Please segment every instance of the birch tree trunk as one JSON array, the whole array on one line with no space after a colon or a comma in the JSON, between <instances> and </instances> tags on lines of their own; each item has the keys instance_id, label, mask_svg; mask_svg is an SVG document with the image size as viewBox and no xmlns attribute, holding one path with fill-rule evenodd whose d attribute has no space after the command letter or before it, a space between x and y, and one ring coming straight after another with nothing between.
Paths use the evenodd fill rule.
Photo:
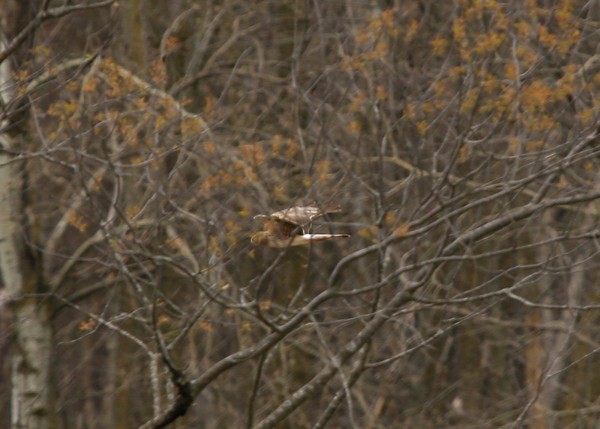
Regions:
<instances>
[{"instance_id":1,"label":"birch tree trunk","mask_svg":"<svg viewBox=\"0 0 600 429\"><path fill-rule=\"evenodd\" d=\"M23 163L15 160L13 154L20 140L25 138L22 131L15 131L7 119L0 123L0 217L0 283L6 289L9 299L13 306L15 347L13 347L11 385L11 429L43 429L49 427L48 384L51 333L47 304L37 297L39 285L31 259L27 257L23 235L22 221ZM0 66L0 95L3 106L7 106L14 96L11 81L11 68L7 59ZM2 42L0 49L5 46Z\"/></svg>"}]
</instances>

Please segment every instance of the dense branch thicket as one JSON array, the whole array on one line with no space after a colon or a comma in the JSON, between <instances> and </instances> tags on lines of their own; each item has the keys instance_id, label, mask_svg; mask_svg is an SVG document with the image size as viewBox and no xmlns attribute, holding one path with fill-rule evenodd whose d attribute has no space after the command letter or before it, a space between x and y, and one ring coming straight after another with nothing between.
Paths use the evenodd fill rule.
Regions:
<instances>
[{"instance_id":1,"label":"dense branch thicket","mask_svg":"<svg viewBox=\"0 0 600 429\"><path fill-rule=\"evenodd\" d=\"M287 2L278 1L164 2L145 0L74 11L36 25L25 58L14 62L14 98L3 114L30 137L8 155L23 165L23 234L41 290L33 296L51 305L52 350L50 388L56 428L164 427L177 420L177 427L305 427L539 428L590 427L598 424L600 384L599 279L600 269L600 5L599 1L547 0L512 2L490 0ZM252 216L310 202L322 207L339 204L344 211L315 224L315 231L349 232L351 239L282 250L251 246L248 235L259 228ZM10 355L16 352L10 308L22 298L4 295L2 300L1 385L10 385ZM9 424L10 389L3 389L0 421Z\"/></svg>"}]
</instances>

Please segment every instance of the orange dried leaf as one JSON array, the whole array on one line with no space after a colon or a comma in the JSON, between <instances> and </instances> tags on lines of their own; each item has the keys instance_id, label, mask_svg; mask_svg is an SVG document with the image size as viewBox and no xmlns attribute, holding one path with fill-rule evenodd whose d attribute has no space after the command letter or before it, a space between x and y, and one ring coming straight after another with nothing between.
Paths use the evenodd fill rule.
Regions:
<instances>
[{"instance_id":1,"label":"orange dried leaf","mask_svg":"<svg viewBox=\"0 0 600 429\"><path fill-rule=\"evenodd\" d=\"M461 163L467 162L469 154L469 149L467 145L464 145L460 148L459 153L458 162Z\"/></svg>"},{"instance_id":2,"label":"orange dried leaf","mask_svg":"<svg viewBox=\"0 0 600 429\"><path fill-rule=\"evenodd\" d=\"M287 158L291 158L297 154L298 150L298 144L295 140L291 139L287 139L287 150L285 155Z\"/></svg>"},{"instance_id":3,"label":"orange dried leaf","mask_svg":"<svg viewBox=\"0 0 600 429\"><path fill-rule=\"evenodd\" d=\"M393 27L394 23L394 8L389 8L381 12L381 21L383 25L389 28Z\"/></svg>"},{"instance_id":4,"label":"orange dried leaf","mask_svg":"<svg viewBox=\"0 0 600 429\"><path fill-rule=\"evenodd\" d=\"M408 235L410 228L409 224L405 223L400 223L395 229L394 227L393 233L398 237L404 237Z\"/></svg>"},{"instance_id":5,"label":"orange dried leaf","mask_svg":"<svg viewBox=\"0 0 600 429\"><path fill-rule=\"evenodd\" d=\"M396 215L392 212L387 212L385 216L385 223L389 225L390 224L392 224L396 222Z\"/></svg>"},{"instance_id":6,"label":"orange dried leaf","mask_svg":"<svg viewBox=\"0 0 600 429\"><path fill-rule=\"evenodd\" d=\"M525 147L526 151L530 152L541 149L544 145L544 141L540 140L534 140L536 141L531 141L527 143L526 143Z\"/></svg>"},{"instance_id":7,"label":"orange dried leaf","mask_svg":"<svg viewBox=\"0 0 600 429\"><path fill-rule=\"evenodd\" d=\"M165 41L164 45L166 52L169 52L173 50L176 46L176 45L180 43L180 39L178 37L174 36L169 36Z\"/></svg>"},{"instance_id":8,"label":"orange dried leaf","mask_svg":"<svg viewBox=\"0 0 600 429\"><path fill-rule=\"evenodd\" d=\"M407 104L405 110L404 109L405 116L409 119L415 119L415 118L417 114L417 107L416 103L412 102L412 103Z\"/></svg>"},{"instance_id":9,"label":"orange dried leaf","mask_svg":"<svg viewBox=\"0 0 600 429\"><path fill-rule=\"evenodd\" d=\"M224 224L226 230L229 231L234 231L239 229L236 222L231 219L227 219Z\"/></svg>"},{"instance_id":10,"label":"orange dried leaf","mask_svg":"<svg viewBox=\"0 0 600 429\"><path fill-rule=\"evenodd\" d=\"M75 228L82 233L86 231L88 227L87 221L78 213L74 209L69 209L66 216L67 223Z\"/></svg>"},{"instance_id":11,"label":"orange dried leaf","mask_svg":"<svg viewBox=\"0 0 600 429\"><path fill-rule=\"evenodd\" d=\"M409 42L412 41L416 34L420 26L420 21L417 19L412 19L408 25L405 37L405 42Z\"/></svg>"},{"instance_id":12,"label":"orange dried leaf","mask_svg":"<svg viewBox=\"0 0 600 429\"><path fill-rule=\"evenodd\" d=\"M358 31L355 37L358 44L362 45L371 40L371 33L366 30L362 29L363 30Z\"/></svg>"},{"instance_id":13,"label":"orange dried leaf","mask_svg":"<svg viewBox=\"0 0 600 429\"><path fill-rule=\"evenodd\" d=\"M206 332L209 333L213 331L213 327L212 323L204 321L200 321L199 324L200 329L201 329Z\"/></svg>"},{"instance_id":14,"label":"orange dried leaf","mask_svg":"<svg viewBox=\"0 0 600 429\"><path fill-rule=\"evenodd\" d=\"M133 205L128 207L127 207L125 212L127 216L129 219L133 219L140 213L141 209L138 205Z\"/></svg>"},{"instance_id":15,"label":"orange dried leaf","mask_svg":"<svg viewBox=\"0 0 600 429\"><path fill-rule=\"evenodd\" d=\"M353 134L357 135L360 134L362 128L360 122L357 120L352 120L348 125L348 131Z\"/></svg>"},{"instance_id":16,"label":"orange dried leaf","mask_svg":"<svg viewBox=\"0 0 600 429\"><path fill-rule=\"evenodd\" d=\"M374 241L377 236L378 228L376 225L370 225L370 226L363 228L358 231L358 235L370 241Z\"/></svg>"},{"instance_id":17,"label":"orange dried leaf","mask_svg":"<svg viewBox=\"0 0 600 429\"><path fill-rule=\"evenodd\" d=\"M283 146L282 142L283 140L282 136L279 134L277 134L271 138L271 148L272 152L276 154L280 152Z\"/></svg>"},{"instance_id":18,"label":"orange dried leaf","mask_svg":"<svg viewBox=\"0 0 600 429\"><path fill-rule=\"evenodd\" d=\"M360 111L365 101L366 97L365 93L362 91L358 91L354 98L352 100L350 106L350 111L355 112L356 112Z\"/></svg>"},{"instance_id":19,"label":"orange dried leaf","mask_svg":"<svg viewBox=\"0 0 600 429\"><path fill-rule=\"evenodd\" d=\"M152 64L150 70L150 74L152 82L159 85L166 83L166 72L165 63L160 59L156 59Z\"/></svg>"},{"instance_id":20,"label":"orange dried leaf","mask_svg":"<svg viewBox=\"0 0 600 429\"><path fill-rule=\"evenodd\" d=\"M438 56L442 55L445 53L448 46L448 40L442 36L440 35L432 40L430 43L432 50L433 55Z\"/></svg>"},{"instance_id":21,"label":"orange dried leaf","mask_svg":"<svg viewBox=\"0 0 600 429\"><path fill-rule=\"evenodd\" d=\"M86 321L84 321L80 322L79 327L80 330L85 332L89 332L90 331L96 327L97 323L95 320L90 318Z\"/></svg>"},{"instance_id":22,"label":"orange dried leaf","mask_svg":"<svg viewBox=\"0 0 600 429\"><path fill-rule=\"evenodd\" d=\"M207 155L211 155L215 153L216 149L215 143L211 141L208 141L203 144L203 148L205 152Z\"/></svg>"},{"instance_id":23,"label":"orange dried leaf","mask_svg":"<svg viewBox=\"0 0 600 429\"><path fill-rule=\"evenodd\" d=\"M452 29L453 36L455 41L459 43L461 43L465 41L466 40L466 36L465 21L463 17L459 17L453 22Z\"/></svg>"}]
</instances>

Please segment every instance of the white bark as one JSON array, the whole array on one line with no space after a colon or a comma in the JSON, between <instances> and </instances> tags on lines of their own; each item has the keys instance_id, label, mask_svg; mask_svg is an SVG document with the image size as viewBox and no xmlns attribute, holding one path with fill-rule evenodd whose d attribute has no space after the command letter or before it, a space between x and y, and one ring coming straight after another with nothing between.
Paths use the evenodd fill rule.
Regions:
<instances>
[{"instance_id":1,"label":"white bark","mask_svg":"<svg viewBox=\"0 0 600 429\"><path fill-rule=\"evenodd\" d=\"M16 429L44 429L49 428L50 416L48 406L49 399L48 384L50 348L50 333L48 321L47 308L39 305L34 301L28 299L18 305L16 327L17 333L18 351L14 354L12 362L12 385L11 428Z\"/></svg>"},{"instance_id":2,"label":"white bark","mask_svg":"<svg viewBox=\"0 0 600 429\"><path fill-rule=\"evenodd\" d=\"M0 137L0 285L6 289L8 300L12 303L15 316L14 330L15 344L13 348L11 386L12 391L11 418L11 429L45 429L49 427L48 390L48 379L51 337L47 305L35 297L36 279L29 260L25 257L23 235L20 219L22 211L21 194L22 190L21 179L23 164L14 160L9 151L16 147L15 140L24 136L12 136L5 131ZM8 104L12 96L9 61L4 61L0 67L0 96L4 105ZM4 130L8 124L5 120L0 126Z\"/></svg>"}]
</instances>

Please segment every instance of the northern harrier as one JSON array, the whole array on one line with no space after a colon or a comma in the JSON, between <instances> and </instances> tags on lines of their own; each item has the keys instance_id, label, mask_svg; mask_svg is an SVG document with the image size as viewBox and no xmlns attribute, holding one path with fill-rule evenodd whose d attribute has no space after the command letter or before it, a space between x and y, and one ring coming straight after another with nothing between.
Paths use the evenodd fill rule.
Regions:
<instances>
[{"instance_id":1,"label":"northern harrier","mask_svg":"<svg viewBox=\"0 0 600 429\"><path fill-rule=\"evenodd\" d=\"M252 235L251 242L256 245L284 248L291 246L304 245L316 241L321 241L336 238L349 237L349 234L316 234L310 233L310 227L314 218L331 213L337 213L341 211L339 208L332 208L321 211L318 207L312 206L306 206L302 207L294 207L267 215L258 215L253 218L263 221L263 230Z\"/></svg>"}]
</instances>

